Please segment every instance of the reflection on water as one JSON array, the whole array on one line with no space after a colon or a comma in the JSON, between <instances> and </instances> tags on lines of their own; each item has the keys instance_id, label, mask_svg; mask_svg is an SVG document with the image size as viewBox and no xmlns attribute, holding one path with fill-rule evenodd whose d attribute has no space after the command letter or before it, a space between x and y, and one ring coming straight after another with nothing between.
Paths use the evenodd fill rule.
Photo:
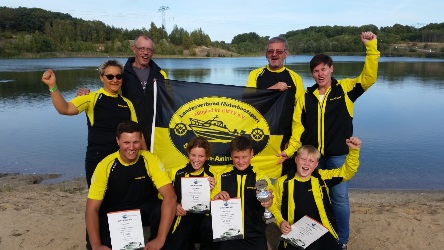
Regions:
<instances>
[{"instance_id":1,"label":"reflection on water","mask_svg":"<svg viewBox=\"0 0 444 250\"><path fill-rule=\"evenodd\" d=\"M444 134L440 132L444 124L444 117L441 110L444 105L444 60L401 58L380 58L378 82L364 94L356 103L354 121L355 135L361 137L364 143L361 153L361 167L358 173L350 183L351 187L377 189L437 189L444 190L444 172L440 168L444 145ZM65 179L84 175L83 165L87 131L85 114L69 117L59 115L52 106L48 89L40 80L43 71L48 68L54 69L57 75L57 81L63 95L68 100L74 97L77 88L82 87L97 89L102 85L97 74L97 68L106 58L65 58L61 59L24 59L0 60L0 160L0 172L43 173L55 172L64 174ZM193 82L217 83L243 86L250 71L267 63L265 57L249 58L162 59L154 60L168 72L169 78ZM334 57L334 74L335 78L356 77L362 69L364 57ZM311 56L291 56L286 60L286 65L300 74L304 81L306 87L314 84L308 65ZM123 63L127 62L125 58L118 58Z\"/></svg>"},{"instance_id":2,"label":"reflection on water","mask_svg":"<svg viewBox=\"0 0 444 250\"><path fill-rule=\"evenodd\" d=\"M209 69L170 69L172 70L168 70L168 77L171 79L181 79L182 81L195 82L204 82L205 79L211 74L211 70Z\"/></svg>"}]
</instances>

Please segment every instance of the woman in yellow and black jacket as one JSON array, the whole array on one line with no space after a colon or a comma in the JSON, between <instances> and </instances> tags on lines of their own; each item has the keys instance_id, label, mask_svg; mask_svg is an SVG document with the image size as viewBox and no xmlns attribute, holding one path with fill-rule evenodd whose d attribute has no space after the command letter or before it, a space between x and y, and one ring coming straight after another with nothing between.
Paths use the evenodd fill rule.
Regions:
<instances>
[{"instance_id":1,"label":"woman in yellow and black jacket","mask_svg":"<svg viewBox=\"0 0 444 250\"><path fill-rule=\"evenodd\" d=\"M303 97L298 100L293 117L292 134L288 148L284 151L287 156L292 156L301 145L311 145L317 147L323 156L329 156L346 155L348 152L348 147L343 141L353 135L353 126L352 122L354 113L354 102L377 81L378 61L380 53L377 49L377 40L375 34L372 40L362 38L366 49L365 63L361 74L357 77L338 80L331 77L331 73L333 73L333 60L328 56L323 54L319 54L313 57L310 64L312 74L317 83L307 89ZM324 71L329 73L319 73L317 68L323 66L319 71Z\"/></svg>"}]
</instances>

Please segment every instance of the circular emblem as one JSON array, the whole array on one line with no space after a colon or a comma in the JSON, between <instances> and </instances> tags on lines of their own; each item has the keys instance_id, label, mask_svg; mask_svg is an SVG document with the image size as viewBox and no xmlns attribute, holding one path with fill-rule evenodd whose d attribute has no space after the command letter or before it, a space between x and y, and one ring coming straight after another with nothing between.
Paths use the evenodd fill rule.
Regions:
<instances>
[{"instance_id":1,"label":"circular emblem","mask_svg":"<svg viewBox=\"0 0 444 250\"><path fill-rule=\"evenodd\" d=\"M186 145L189 140L197 136L204 137L212 144L213 154L209 160L211 165L224 165L231 164L232 160L230 155L229 144L236 136L242 135L251 139L255 154L259 154L268 144L270 133L269 127L266 120L253 106L238 100L222 97L205 97L188 102L178 109L172 117L169 123L169 132L171 140L178 150L187 157Z\"/></svg>"}]
</instances>

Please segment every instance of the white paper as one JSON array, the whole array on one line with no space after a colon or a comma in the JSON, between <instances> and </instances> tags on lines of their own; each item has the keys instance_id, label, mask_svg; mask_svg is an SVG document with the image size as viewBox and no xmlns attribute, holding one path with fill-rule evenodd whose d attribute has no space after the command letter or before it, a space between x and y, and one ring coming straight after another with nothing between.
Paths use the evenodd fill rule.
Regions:
<instances>
[{"instance_id":1,"label":"white paper","mask_svg":"<svg viewBox=\"0 0 444 250\"><path fill-rule=\"evenodd\" d=\"M181 180L182 204L182 208L186 211L192 213L208 213L210 210L210 187L209 182L207 177L182 177Z\"/></svg>"},{"instance_id":2,"label":"white paper","mask_svg":"<svg viewBox=\"0 0 444 250\"><path fill-rule=\"evenodd\" d=\"M108 218L109 228L111 239L112 249L144 249L144 238L140 210L138 209L136 210L130 210L114 212L107 213Z\"/></svg>"},{"instance_id":3,"label":"white paper","mask_svg":"<svg viewBox=\"0 0 444 250\"><path fill-rule=\"evenodd\" d=\"M326 228L320 223L307 216L304 216L299 220L291 226L292 229L290 233L281 235L281 239L286 241L292 245L297 247L301 247L303 249L307 248L307 247L326 233L328 232L328 229Z\"/></svg>"},{"instance_id":4,"label":"white paper","mask_svg":"<svg viewBox=\"0 0 444 250\"><path fill-rule=\"evenodd\" d=\"M213 227L213 241L220 241L236 239L242 239L244 230L243 228L242 217L241 198L232 198L227 201L217 200L211 201L212 229Z\"/></svg>"}]
</instances>

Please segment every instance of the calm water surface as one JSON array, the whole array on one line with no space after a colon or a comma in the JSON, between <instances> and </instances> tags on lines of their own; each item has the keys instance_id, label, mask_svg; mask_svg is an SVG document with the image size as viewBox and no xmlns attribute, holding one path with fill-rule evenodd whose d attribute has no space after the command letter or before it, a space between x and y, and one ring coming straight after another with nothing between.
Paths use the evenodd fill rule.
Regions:
<instances>
[{"instance_id":1,"label":"calm water surface","mask_svg":"<svg viewBox=\"0 0 444 250\"><path fill-rule=\"evenodd\" d=\"M382 189L401 189L444 190L444 172L442 158L444 151L444 135L441 131L444 124L444 116L441 111L444 106L444 60L439 60L412 58L380 58L378 82L361 96L355 105L354 134L364 141L361 153L361 166L358 173L350 182L351 188ZM84 114L69 117L59 115L53 107L47 88L40 80L43 71L49 67L56 71L58 83L64 97L68 100L74 97L76 88L83 87L98 89L102 85L98 78L96 68L106 58L63 58L61 59L16 59L0 60L0 172L39 173L61 173L64 180L84 175L84 153L86 149L86 118ZM154 59L166 71L171 79L243 86L251 69L267 64L264 57L245 58L171 59ZM334 57L334 76L339 79L346 77L356 77L362 69L364 57L339 57ZM306 87L314 84L307 65L312 56L292 56L287 59L286 65L300 74ZM125 63L127 59L121 58L120 62Z\"/></svg>"}]
</instances>

